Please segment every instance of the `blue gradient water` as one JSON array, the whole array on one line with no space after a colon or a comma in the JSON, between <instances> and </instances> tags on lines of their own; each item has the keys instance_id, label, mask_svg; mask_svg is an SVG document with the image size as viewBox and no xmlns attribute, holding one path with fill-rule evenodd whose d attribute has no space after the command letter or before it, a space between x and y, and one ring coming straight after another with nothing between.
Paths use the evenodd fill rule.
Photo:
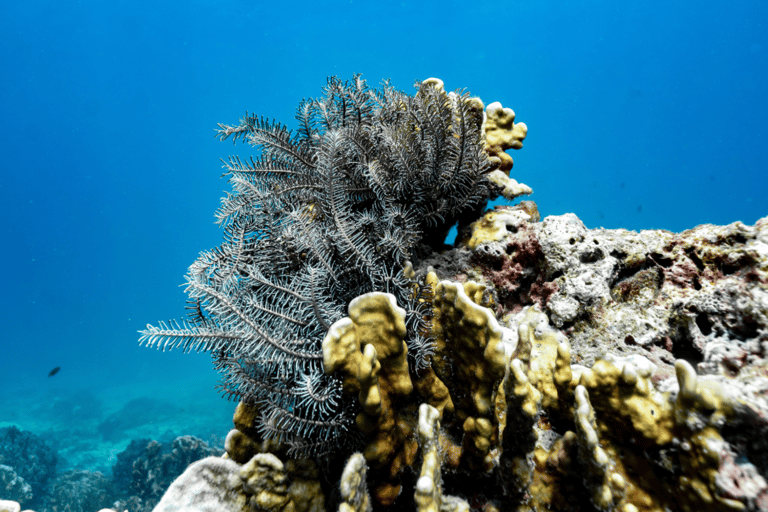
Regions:
<instances>
[{"instance_id":1,"label":"blue gradient water","mask_svg":"<svg viewBox=\"0 0 768 512\"><path fill-rule=\"evenodd\" d=\"M66 455L69 466L103 469L131 437L167 437L173 434L225 435L234 405L220 398L213 387L217 380L207 355L164 354L138 346L136 331L149 323L184 316L183 274L200 251L218 245L221 235L212 218L225 187L219 159L249 150L213 138L216 122L234 123L248 110L290 123L299 100L319 94L328 74L348 78L359 72L373 85L385 77L408 92L417 78L440 77L449 89L466 88L486 102L500 101L530 127L524 149L514 153L513 177L531 186L543 216L574 212L590 227L687 229L701 223L753 222L768 214L768 128L768 4L762 0L677 2L601 1L476 2L471 10L466 2L349 2L119 1L44 2L35 0L4 4L0 18L0 115L2 248L0 262L4 274L0 304L0 427L14 424L49 438ZM62 366L59 375L46 377L54 366Z\"/></svg>"}]
</instances>

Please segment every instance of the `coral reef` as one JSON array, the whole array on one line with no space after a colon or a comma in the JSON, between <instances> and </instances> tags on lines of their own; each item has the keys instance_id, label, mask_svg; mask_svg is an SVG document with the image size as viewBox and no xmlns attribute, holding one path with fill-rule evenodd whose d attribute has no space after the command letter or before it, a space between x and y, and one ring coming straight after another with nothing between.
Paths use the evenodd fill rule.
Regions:
<instances>
[{"instance_id":1,"label":"coral reef","mask_svg":"<svg viewBox=\"0 0 768 512\"><path fill-rule=\"evenodd\" d=\"M40 437L12 426L0 429L0 464L10 467L15 473L20 478L29 486L32 496L29 502L21 501L24 505L35 506L39 504L44 490L55 476L58 457L55 451ZM0 495L4 499L6 495Z\"/></svg>"},{"instance_id":2,"label":"coral reef","mask_svg":"<svg viewBox=\"0 0 768 512\"><path fill-rule=\"evenodd\" d=\"M765 362L753 357L735 375L732 367L701 362L699 376L692 363L634 345L635 352L622 351L621 343L604 344L599 355L571 343L576 329L551 327L545 299L528 296L528 306L510 308L494 278L507 268L488 264L493 256L527 263L539 276L522 267L517 275L526 277L528 290L537 282L545 286L547 240L531 237L537 223L523 219L500 240L479 244L473 251L463 245L453 251L469 251L463 271L449 277L463 281L439 280L433 270L423 277L434 289L431 333L435 340L430 368L404 370L403 311L388 294L366 294L350 304L348 318L340 320L328 333L323 346L335 361L327 366L345 374L343 392L358 401L362 452L349 461L344 472L331 462L328 469L338 477L315 477L316 488L322 488L326 509L367 510L367 499L375 509L388 506L424 510L470 509L477 510L619 510L623 511L768 510L768 493L765 434L768 430L767 377L757 377ZM254 427L258 413L241 404L235 421L237 437L250 439L251 452L238 454L228 445L230 456L245 463L259 451L274 453L284 466L295 461L281 444L265 442ZM743 261L723 278L762 293L766 284L753 281L765 266L765 257ZM646 294L623 295L621 305L634 300L648 301ZM490 244L510 244L514 249L497 251ZM408 272L426 273L424 260ZM764 317L757 317L757 334L765 329ZM525 259L517 252L524 247L532 247ZM467 280L467 275L485 281L485 285ZM417 454L411 443L418 438L420 447ZM386 408L389 421L378 421ZM743 245L763 243L747 238ZM288 471L286 485L293 481ZM611 308L610 298L602 307Z\"/></svg>"},{"instance_id":3,"label":"coral reef","mask_svg":"<svg viewBox=\"0 0 768 512\"><path fill-rule=\"evenodd\" d=\"M225 231L225 244L203 255L192 265L186 278L191 314L187 323L146 327L140 342L159 347L209 351L224 377L223 390L228 397L251 403L266 403L257 422L267 438L288 442L294 455L320 455L336 450L349 434L356 414L353 403L341 391L341 377L324 372L321 343L331 325L345 316L349 301L368 292L389 292L405 310L405 341L412 367L427 368L431 345L427 327L429 289L402 273L404 263L417 246L441 248L451 225L469 223L507 184L492 184L487 175L501 164L505 147L520 148L526 132L525 124L513 124L514 115L497 105L487 113L479 100L462 91L447 93L441 80L431 79L418 83L415 95L406 95L387 84L374 91L358 76L347 82L330 78L323 98L302 102L297 111L299 129L295 135L281 124L247 114L237 126L219 125L220 138L246 141L261 151L260 157L245 160L232 156L226 165L233 193L224 198L217 216ZM484 128L493 132L492 140L486 138Z\"/></svg>"},{"instance_id":4,"label":"coral reef","mask_svg":"<svg viewBox=\"0 0 768 512\"><path fill-rule=\"evenodd\" d=\"M113 503L109 479L101 473L79 470L70 470L56 477L48 488L40 510L71 512L93 512L107 507Z\"/></svg>"},{"instance_id":5,"label":"coral reef","mask_svg":"<svg viewBox=\"0 0 768 512\"><path fill-rule=\"evenodd\" d=\"M209 456L221 455L221 451L211 447L201 440L191 436L180 436L171 443L161 443L151 440L133 440L125 451L118 455L116 464L112 467L113 477L112 482L119 509L134 512L148 512L153 509L173 481L193 462Z\"/></svg>"},{"instance_id":6,"label":"coral reef","mask_svg":"<svg viewBox=\"0 0 768 512\"><path fill-rule=\"evenodd\" d=\"M768 510L768 362L768 218L754 225L701 226L680 234L662 231L588 230L574 214L542 218L530 200L481 214L479 205L496 192L513 198L531 191L508 177L505 150L520 147L528 129L509 110L492 103L479 121L482 103L463 94L446 94L439 80L423 81L413 98L385 88L369 97L359 79L349 84L330 80L325 99L306 102L299 108L300 134L294 138L281 126L248 116L238 127L221 125L221 137L247 137L262 148L261 160L228 162L235 193L225 200L221 216L229 241L194 264L189 277L193 324L146 329L144 342L210 350L225 375L227 392L239 400L223 456L194 463L171 487L155 510L416 510L661 512ZM442 176L413 166L442 158L466 178L480 170L468 196L447 198ZM442 237L446 220L460 221L457 246L449 250L420 235L431 224ZM456 165L455 144L471 149L475 172ZM396 206L403 222L395 233L390 217Z\"/></svg>"},{"instance_id":7,"label":"coral reef","mask_svg":"<svg viewBox=\"0 0 768 512\"><path fill-rule=\"evenodd\" d=\"M172 485L154 510L155 512L214 511L249 511L259 510L293 512L319 512L324 510L322 495L317 486L306 486L303 482L289 481L285 465L273 454L263 453L255 455L247 464L240 465L231 460L217 457L210 457L193 463Z\"/></svg>"},{"instance_id":8,"label":"coral reef","mask_svg":"<svg viewBox=\"0 0 768 512\"><path fill-rule=\"evenodd\" d=\"M37 480L34 488L29 484L10 466L0 464L0 498L14 504L33 508L38 512L91 512L109 507L121 512L151 512L169 486L184 470L190 463L211 455L220 455L222 451L208 446L205 442L191 436L177 437L172 443L160 443L149 440L135 440L117 457L118 461L112 468L112 475L108 476L98 471L70 470L55 474L43 481ZM35 435L13 428L3 432L9 444L2 447L4 460L15 460L20 473L29 468L42 469L47 461L58 460L57 454Z\"/></svg>"},{"instance_id":9,"label":"coral reef","mask_svg":"<svg viewBox=\"0 0 768 512\"><path fill-rule=\"evenodd\" d=\"M18 476L11 466L0 465L0 496L15 501L24 503L29 501L33 498L32 488L22 477Z\"/></svg>"}]
</instances>

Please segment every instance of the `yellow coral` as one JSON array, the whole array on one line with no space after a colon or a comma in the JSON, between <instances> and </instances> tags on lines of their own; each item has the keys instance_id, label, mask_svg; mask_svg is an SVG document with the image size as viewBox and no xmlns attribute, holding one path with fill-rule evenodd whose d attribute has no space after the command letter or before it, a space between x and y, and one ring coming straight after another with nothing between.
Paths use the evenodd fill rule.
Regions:
<instances>
[{"instance_id":1,"label":"yellow coral","mask_svg":"<svg viewBox=\"0 0 768 512\"><path fill-rule=\"evenodd\" d=\"M411 394L413 387L408 371L406 344L403 340L406 330L404 322L405 311L397 306L395 298L390 294L374 292L356 297L348 307L349 316L334 323L323 341L324 367L326 373L341 372L344 382L344 390L348 393L357 393L363 410L357 415L356 424L368 438L364 456L375 471L377 482L373 489L374 496L379 503L386 505L392 503L400 491L399 474L405 466L412 463L417 447L408 421L398 417L395 405L398 400Z\"/></svg>"},{"instance_id":2,"label":"yellow coral","mask_svg":"<svg viewBox=\"0 0 768 512\"><path fill-rule=\"evenodd\" d=\"M502 439L502 452L500 458L500 479L507 495L514 496L520 494L522 490L527 488L533 477L533 468L532 460L535 443L538 438L535 428L540 413L541 395L537 389L531 384L526 375L526 369L522 361L518 359L513 359L508 368L504 383L504 393L506 400L505 424Z\"/></svg>"},{"instance_id":3,"label":"yellow coral","mask_svg":"<svg viewBox=\"0 0 768 512\"><path fill-rule=\"evenodd\" d=\"M632 436L628 438L644 447L655 447L667 445L673 438L673 424L672 409L666 396L655 390L650 379L655 366L642 356L633 356L623 358L607 355L602 359L597 361L590 370L586 370L581 374L579 383L586 388L595 407L599 411L602 432L624 432L623 437Z\"/></svg>"},{"instance_id":4,"label":"yellow coral","mask_svg":"<svg viewBox=\"0 0 768 512\"><path fill-rule=\"evenodd\" d=\"M388 388L396 394L407 395L412 391L412 384L408 374L407 357L407 348L403 340L406 330L404 321L406 312L397 305L394 295L376 292L372 292L355 298L348 307L349 316L334 323L331 327L323 342L324 369L327 374L332 374L338 370L342 371L347 385L352 380L357 381L361 367L364 363L364 346L369 345L375 348L377 361L382 365L382 376L386 378ZM360 388L359 382L352 387Z\"/></svg>"},{"instance_id":5,"label":"yellow coral","mask_svg":"<svg viewBox=\"0 0 768 512\"><path fill-rule=\"evenodd\" d=\"M419 409L419 423L418 432L423 461L420 476L417 482L414 497L419 512L438 512L440 507L441 489L441 465L438 442L439 422L439 413L437 409L426 404L422 404Z\"/></svg>"},{"instance_id":6,"label":"yellow coral","mask_svg":"<svg viewBox=\"0 0 768 512\"><path fill-rule=\"evenodd\" d=\"M281 450L283 443L273 438L264 440L255 426L259 413L259 409L256 405L240 402L237 406L233 418L234 428L228 434L225 440L225 456L241 464L248 462L256 453L275 453Z\"/></svg>"},{"instance_id":7,"label":"yellow coral","mask_svg":"<svg viewBox=\"0 0 768 512\"><path fill-rule=\"evenodd\" d=\"M442 281L435 288L433 327L436 349L433 361L435 372L444 383L448 383L453 397L461 397L458 404L454 399L455 412L464 429L464 446L467 451L468 461L471 466L489 467L487 457L498 426L494 417L493 398L499 382L503 376L506 363L505 351L502 342L502 331L492 312L487 308L475 304L467 295L461 283Z\"/></svg>"},{"instance_id":8,"label":"yellow coral","mask_svg":"<svg viewBox=\"0 0 768 512\"><path fill-rule=\"evenodd\" d=\"M435 312L433 333L436 337L437 351L449 349L458 375L465 385L471 386L471 399L476 413L484 417L491 412L493 403L491 397L494 391L493 386L504 376L505 356L502 340L502 332L497 320L489 309L476 304L468 297L460 283L449 281L441 281L436 288L434 303ZM442 372L447 376L451 371L442 363Z\"/></svg>"},{"instance_id":9,"label":"yellow coral","mask_svg":"<svg viewBox=\"0 0 768 512\"><path fill-rule=\"evenodd\" d=\"M559 396L554 380L559 352L568 351L567 343L561 333L549 326L548 317L536 307L528 306L520 313L521 317L518 324L518 345L514 356L524 362L527 367L527 377L541 394L543 407L550 408L558 402Z\"/></svg>"},{"instance_id":10,"label":"yellow coral","mask_svg":"<svg viewBox=\"0 0 768 512\"><path fill-rule=\"evenodd\" d=\"M693 416L706 414L710 423L721 424L734 414L737 403L728 394L727 390L720 384L712 380L699 379L693 367L686 360L678 360L674 363L680 389L676 401L676 421L681 424L687 424L693 428L696 421Z\"/></svg>"},{"instance_id":11,"label":"yellow coral","mask_svg":"<svg viewBox=\"0 0 768 512\"><path fill-rule=\"evenodd\" d=\"M250 495L249 502L254 508L274 511L293 512L295 508L288 495L288 487L289 483L282 463L274 454L257 454L239 470L244 490Z\"/></svg>"},{"instance_id":12,"label":"yellow coral","mask_svg":"<svg viewBox=\"0 0 768 512\"><path fill-rule=\"evenodd\" d=\"M718 430L728 418L732 416L739 405L721 384L707 379L699 379L694 369L687 361L679 360L674 364L679 385L679 390L675 404L675 420L685 445L680 458L680 462L684 472L679 478L678 486L684 511L698 510L704 507L714 510L731 511L745 510L746 506L742 502L722 496L717 480L721 461L721 452L725 450L726 444Z\"/></svg>"},{"instance_id":13,"label":"yellow coral","mask_svg":"<svg viewBox=\"0 0 768 512\"><path fill-rule=\"evenodd\" d=\"M533 193L533 190L527 185L522 183L518 183L515 179L511 178L504 172L497 169L488 174L489 181L501 189L501 195L505 198L511 201L522 195L529 195Z\"/></svg>"},{"instance_id":14,"label":"yellow coral","mask_svg":"<svg viewBox=\"0 0 768 512\"><path fill-rule=\"evenodd\" d=\"M442 419L444 412L450 413L454 412L454 405L447 387L437 376L432 367L428 367L417 372L418 378L414 384L415 388L421 397L430 405L437 409Z\"/></svg>"},{"instance_id":15,"label":"yellow coral","mask_svg":"<svg viewBox=\"0 0 768 512\"><path fill-rule=\"evenodd\" d=\"M504 151L508 149L522 149L523 141L527 135L527 127L525 123L514 123L515 114L512 109L503 107L500 102L493 102L485 108L485 122L484 126L486 137L486 148L492 161L496 160L500 170L507 172L513 167L513 158Z\"/></svg>"},{"instance_id":16,"label":"yellow coral","mask_svg":"<svg viewBox=\"0 0 768 512\"><path fill-rule=\"evenodd\" d=\"M422 454L422 466L420 476L416 484L414 499L416 503L418 512L469 512L469 506L467 502L458 498L443 495L441 481L441 459L439 441L440 426L439 421L439 411L427 404L422 404L419 409L419 420L418 433Z\"/></svg>"},{"instance_id":17,"label":"yellow coral","mask_svg":"<svg viewBox=\"0 0 768 512\"><path fill-rule=\"evenodd\" d=\"M708 510L733 511L746 509L743 502L723 496L718 484L722 452L727 446L718 429L742 406L733 399L724 385L709 379L700 379L691 365L683 360L675 361L679 390L675 401L670 401L668 393L659 393L650 381L655 366L642 356L619 357L608 354L590 369L579 367L568 376L566 361L567 351L558 350L555 384L562 399L568 399L567 389L573 389L572 398L576 405L574 413L581 460L590 476L593 500L597 507L606 510L615 507L623 511L664 511L671 503L685 511ZM680 446L677 462L680 468L676 483L671 489L658 474L656 467L643 457L625 449L628 444L652 451L671 446L674 442ZM549 503L555 492L544 475L540 474L543 465L555 452L539 450L537 474L531 487L540 503Z\"/></svg>"},{"instance_id":18,"label":"yellow coral","mask_svg":"<svg viewBox=\"0 0 768 512\"><path fill-rule=\"evenodd\" d=\"M600 445L597 433L594 410L590 402L587 390L584 386L578 385L574 394L576 401L574 412L578 441L580 460L586 471L585 480L592 498L592 502L598 510L606 511L611 510L624 497L626 483L623 477L618 473L614 471L612 461Z\"/></svg>"},{"instance_id":19,"label":"yellow coral","mask_svg":"<svg viewBox=\"0 0 768 512\"><path fill-rule=\"evenodd\" d=\"M524 222L528 221L531 217L526 212L520 209L513 209L509 210L494 210L487 213L480 219L474 222L470 225L470 235L469 239L461 239L460 243L465 244L469 249L474 250L480 245L491 242L501 241L509 234L511 226L517 226Z\"/></svg>"},{"instance_id":20,"label":"yellow coral","mask_svg":"<svg viewBox=\"0 0 768 512\"><path fill-rule=\"evenodd\" d=\"M343 501L339 507L339 512L370 512L372 507L366 484L367 467L364 456L359 453L354 453L348 460L343 471L340 483L341 496Z\"/></svg>"}]
</instances>

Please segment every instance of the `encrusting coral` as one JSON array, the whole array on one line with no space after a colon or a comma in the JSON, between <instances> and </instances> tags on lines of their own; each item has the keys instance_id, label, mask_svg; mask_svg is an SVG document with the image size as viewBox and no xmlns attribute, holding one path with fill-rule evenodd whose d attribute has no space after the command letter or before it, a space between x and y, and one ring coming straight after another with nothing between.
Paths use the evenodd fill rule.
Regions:
<instances>
[{"instance_id":1,"label":"encrusting coral","mask_svg":"<svg viewBox=\"0 0 768 512\"><path fill-rule=\"evenodd\" d=\"M227 243L194 264L188 277L193 321L185 326L147 328L144 342L212 350L229 395L240 400L223 459L190 466L190 474L173 485L167 496L177 496L191 480L207 490L199 496L223 495L220 510L416 510L685 512L690 511L768 510L768 365L762 357L768 353L768 220L751 227L699 228L683 235L586 229L574 215L540 218L534 202L499 207L480 218L486 199L499 193L512 198L531 191L508 177L507 149L520 147L528 129L509 109L445 90L436 78L421 82L414 97L389 88L371 92L358 77L347 84L331 78L324 97L299 106L300 135L293 137L284 127L248 115L238 127L221 125L221 137L246 138L263 149L261 159L227 163L235 193L226 199L220 217L227 228ZM456 247L439 253L446 227L460 223Z\"/></svg>"}]
</instances>

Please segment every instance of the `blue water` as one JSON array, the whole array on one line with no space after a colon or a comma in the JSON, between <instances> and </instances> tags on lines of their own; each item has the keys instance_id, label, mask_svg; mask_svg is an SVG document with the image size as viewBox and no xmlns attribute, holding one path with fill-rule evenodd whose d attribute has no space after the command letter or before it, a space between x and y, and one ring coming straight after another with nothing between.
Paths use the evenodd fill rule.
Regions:
<instances>
[{"instance_id":1,"label":"blue water","mask_svg":"<svg viewBox=\"0 0 768 512\"><path fill-rule=\"evenodd\" d=\"M115 1L45 2L33 0L4 4L0 18L0 114L2 246L0 264L4 273L0 303L0 426L13 424L48 437L57 447L79 438L82 447L68 450L69 465L96 469L106 464L100 456L123 448L131 436L225 435L233 408L212 389L217 379L207 355L164 354L138 346L136 331L150 323L184 316L183 274L200 251L216 246L222 238L212 216L226 187L219 158L248 152L248 147L215 140L216 122L233 124L248 110L289 123L301 98L319 95L328 74L348 78L360 72L372 85L387 77L400 89L411 91L414 80L439 76L449 89L466 88L484 100L513 108L530 130L523 149L514 153L513 177L531 186L543 216L574 212L590 227L683 230L702 223L754 222L768 213L768 127L768 4L764 0L675 2L603 1L476 2L471 10L466 2L371 2ZM117 417L127 423L104 434ZM62 367L58 375L46 377L54 366ZM76 455L91 450L91 459Z\"/></svg>"}]
</instances>

